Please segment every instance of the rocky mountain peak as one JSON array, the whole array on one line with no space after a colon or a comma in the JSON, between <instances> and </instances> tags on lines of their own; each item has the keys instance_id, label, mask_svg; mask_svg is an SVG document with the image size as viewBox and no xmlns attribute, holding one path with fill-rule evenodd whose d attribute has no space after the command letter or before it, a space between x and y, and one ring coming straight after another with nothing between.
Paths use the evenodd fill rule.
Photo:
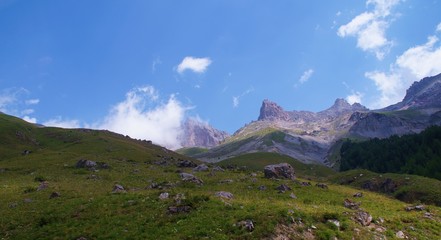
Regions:
<instances>
[{"instance_id":1,"label":"rocky mountain peak","mask_svg":"<svg viewBox=\"0 0 441 240\"><path fill-rule=\"evenodd\" d=\"M281 120L288 121L290 118L288 113L281 107L274 102L271 101L267 99L265 99L262 104L261 108L260 109L260 114L258 120Z\"/></svg>"},{"instance_id":2,"label":"rocky mountain peak","mask_svg":"<svg viewBox=\"0 0 441 240\"><path fill-rule=\"evenodd\" d=\"M194 118L187 118L183 124L183 128L184 132L181 138L181 145L184 147L212 147L216 146L222 142L226 138L230 135L226 132L218 130L214 128L207 123Z\"/></svg>"},{"instance_id":3,"label":"rocky mountain peak","mask_svg":"<svg viewBox=\"0 0 441 240\"><path fill-rule=\"evenodd\" d=\"M424 78L421 80L413 83L410 88L406 91L406 95L402 101L398 103L385 108L385 110L401 110L419 108L426 108L441 107L441 74L437 74L439 75Z\"/></svg>"},{"instance_id":4,"label":"rocky mountain peak","mask_svg":"<svg viewBox=\"0 0 441 240\"><path fill-rule=\"evenodd\" d=\"M337 98L332 106L326 110L325 110L320 113L325 114L329 114L333 115L343 113L361 111L368 111L368 109L362 105L358 103L351 104L346 101L346 100L341 98Z\"/></svg>"}]
</instances>

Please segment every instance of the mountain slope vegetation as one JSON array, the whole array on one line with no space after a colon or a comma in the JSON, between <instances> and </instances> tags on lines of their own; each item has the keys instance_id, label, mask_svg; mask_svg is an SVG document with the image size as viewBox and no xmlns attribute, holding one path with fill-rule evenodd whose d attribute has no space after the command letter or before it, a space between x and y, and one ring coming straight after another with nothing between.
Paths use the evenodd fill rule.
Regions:
<instances>
[{"instance_id":1,"label":"mountain slope vegetation","mask_svg":"<svg viewBox=\"0 0 441 240\"><path fill-rule=\"evenodd\" d=\"M380 173L399 173L414 174L434 178L441 180L441 126L433 126L428 128L419 134L412 134L400 136L393 136L388 138L382 139L375 138L367 141L360 142L348 140L344 142L340 150L341 160L340 170L342 171L359 168L366 169Z\"/></svg>"},{"instance_id":2,"label":"mountain slope vegetation","mask_svg":"<svg viewBox=\"0 0 441 240\"><path fill-rule=\"evenodd\" d=\"M224 170L208 163L208 171L197 171L192 167L201 163L194 159L180 155L146 141L140 141L110 132L84 129L71 129L49 128L34 125L0 113L0 193L0 238L5 239L205 239L332 239L353 239L392 238L400 231L411 239L437 239L441 230L441 208L427 204L422 211L405 211L409 204L372 192L365 192L360 200L352 196L359 190L352 187L329 183L324 185L320 179L307 180L308 169L300 169L297 180L269 179L265 178L262 170L233 168ZM344 206L345 199L361 202L360 209L350 209ZM285 161L283 157L272 155L264 158ZM359 220L361 216L371 217L369 224ZM191 173L195 178L183 179L183 173ZM284 191L276 190L283 184L290 188ZM250 156L247 161L259 156Z\"/></svg>"}]
</instances>

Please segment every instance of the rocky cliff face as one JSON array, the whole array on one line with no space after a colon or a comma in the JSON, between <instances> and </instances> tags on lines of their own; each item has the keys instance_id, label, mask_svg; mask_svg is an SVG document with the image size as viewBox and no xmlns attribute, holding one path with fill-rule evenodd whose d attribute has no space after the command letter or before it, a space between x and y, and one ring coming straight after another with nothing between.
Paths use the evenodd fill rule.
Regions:
<instances>
[{"instance_id":1,"label":"rocky cliff face","mask_svg":"<svg viewBox=\"0 0 441 240\"><path fill-rule=\"evenodd\" d=\"M392 111L411 109L432 108L441 108L441 74L434 76L425 78L418 82L414 82L411 87L407 90L405 98L400 102L396 104L389 106L383 110Z\"/></svg>"},{"instance_id":2,"label":"rocky cliff face","mask_svg":"<svg viewBox=\"0 0 441 240\"><path fill-rule=\"evenodd\" d=\"M263 120L274 121L280 120L283 121L289 121L290 117L288 113L281 107L275 103L269 100L265 99L262 104L261 108L260 109L260 114L258 118L259 121Z\"/></svg>"},{"instance_id":3,"label":"rocky cliff face","mask_svg":"<svg viewBox=\"0 0 441 240\"><path fill-rule=\"evenodd\" d=\"M217 130L208 124L197 120L198 119L188 118L183 125L184 134L181 138L181 145L184 147L202 147L207 148L217 146L226 138L230 135L226 132Z\"/></svg>"}]
</instances>

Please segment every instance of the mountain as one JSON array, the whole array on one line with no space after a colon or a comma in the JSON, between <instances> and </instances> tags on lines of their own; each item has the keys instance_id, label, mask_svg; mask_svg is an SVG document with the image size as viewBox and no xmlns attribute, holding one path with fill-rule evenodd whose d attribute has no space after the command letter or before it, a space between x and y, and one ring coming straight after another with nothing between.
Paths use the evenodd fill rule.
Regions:
<instances>
[{"instance_id":1,"label":"mountain","mask_svg":"<svg viewBox=\"0 0 441 240\"><path fill-rule=\"evenodd\" d=\"M427 77L418 82L414 82L411 87L407 90L406 95L402 101L398 103L385 108L384 110L389 111L393 111L410 109L433 108L441 108L441 74L431 77Z\"/></svg>"},{"instance_id":2,"label":"mountain","mask_svg":"<svg viewBox=\"0 0 441 240\"><path fill-rule=\"evenodd\" d=\"M287 155L306 163L318 163L333 166L337 163L341 139L348 138L361 139L380 138L386 138L393 135L401 135L420 132L432 125L441 125L441 75L425 78L413 84L407 91L405 98L401 102L382 109L370 110L358 103L350 104L343 99L337 99L331 107L320 112L300 111L286 111L276 103L266 99L262 103L257 121L253 121L238 130L220 145L205 152L198 152L193 156L205 161L216 162L246 153L255 152L274 152Z\"/></svg>"},{"instance_id":3,"label":"mountain","mask_svg":"<svg viewBox=\"0 0 441 240\"><path fill-rule=\"evenodd\" d=\"M221 131L214 128L207 123L206 123L194 118L187 118L183 125L183 130L184 132L181 138L181 145L186 148L191 147L204 147L204 148L217 146L223 141L230 136L227 132Z\"/></svg>"}]
</instances>

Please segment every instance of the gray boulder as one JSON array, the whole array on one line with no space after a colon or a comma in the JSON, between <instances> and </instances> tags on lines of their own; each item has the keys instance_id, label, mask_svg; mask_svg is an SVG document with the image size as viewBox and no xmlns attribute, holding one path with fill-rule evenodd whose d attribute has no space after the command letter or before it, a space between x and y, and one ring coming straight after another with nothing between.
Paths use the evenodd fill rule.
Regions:
<instances>
[{"instance_id":1,"label":"gray boulder","mask_svg":"<svg viewBox=\"0 0 441 240\"><path fill-rule=\"evenodd\" d=\"M97 167L97 163L94 161L83 159L79 160L76 164L76 168L92 168Z\"/></svg>"},{"instance_id":2,"label":"gray boulder","mask_svg":"<svg viewBox=\"0 0 441 240\"><path fill-rule=\"evenodd\" d=\"M198 167L193 168L194 173L195 172L208 171L209 169L209 167L205 164L201 164L197 166Z\"/></svg>"},{"instance_id":3,"label":"gray boulder","mask_svg":"<svg viewBox=\"0 0 441 240\"><path fill-rule=\"evenodd\" d=\"M227 200L233 199L234 195L232 193L223 191L218 191L220 192L216 192L215 195L215 196L225 199L229 199Z\"/></svg>"},{"instance_id":4,"label":"gray boulder","mask_svg":"<svg viewBox=\"0 0 441 240\"><path fill-rule=\"evenodd\" d=\"M190 182L195 183L199 185L202 185L203 183L203 181L192 174L186 173L180 173L180 178L181 176L182 181L186 182Z\"/></svg>"},{"instance_id":5,"label":"gray boulder","mask_svg":"<svg viewBox=\"0 0 441 240\"><path fill-rule=\"evenodd\" d=\"M264 170L264 174L266 178L284 178L294 180L295 178L295 174L294 169L290 164L286 163L281 163L279 164L269 165L265 166Z\"/></svg>"}]
</instances>

